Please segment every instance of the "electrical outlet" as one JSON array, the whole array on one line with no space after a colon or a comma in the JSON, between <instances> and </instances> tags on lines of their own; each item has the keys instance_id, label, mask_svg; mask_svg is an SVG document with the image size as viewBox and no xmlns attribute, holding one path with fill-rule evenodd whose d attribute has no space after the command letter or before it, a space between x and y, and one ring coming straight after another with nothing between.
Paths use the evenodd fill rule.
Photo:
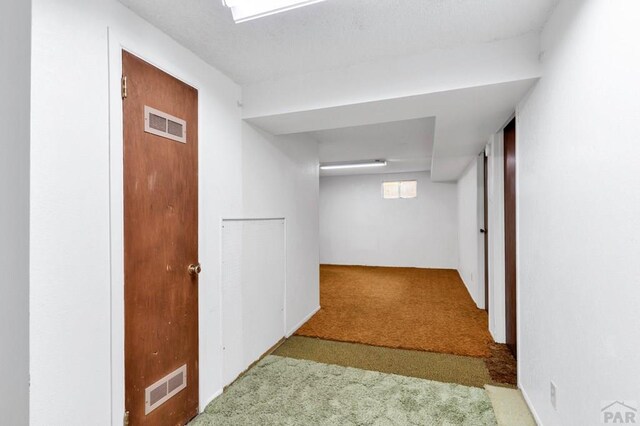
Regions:
<instances>
[{"instance_id":1,"label":"electrical outlet","mask_svg":"<svg viewBox=\"0 0 640 426\"><path fill-rule=\"evenodd\" d=\"M552 380L550 383L550 400L553 407L553 408L557 410L557 388L554 382Z\"/></svg>"}]
</instances>

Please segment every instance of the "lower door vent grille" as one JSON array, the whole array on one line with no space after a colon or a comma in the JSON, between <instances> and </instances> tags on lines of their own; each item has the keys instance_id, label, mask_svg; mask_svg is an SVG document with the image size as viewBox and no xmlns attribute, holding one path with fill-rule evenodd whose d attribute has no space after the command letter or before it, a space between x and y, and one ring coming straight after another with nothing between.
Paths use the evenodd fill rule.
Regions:
<instances>
[{"instance_id":1,"label":"lower door vent grille","mask_svg":"<svg viewBox=\"0 0 640 426\"><path fill-rule=\"evenodd\" d=\"M178 393L187 386L187 365L183 365L183 366L169 374L155 383L145 389L145 416L151 412Z\"/></svg>"}]
</instances>

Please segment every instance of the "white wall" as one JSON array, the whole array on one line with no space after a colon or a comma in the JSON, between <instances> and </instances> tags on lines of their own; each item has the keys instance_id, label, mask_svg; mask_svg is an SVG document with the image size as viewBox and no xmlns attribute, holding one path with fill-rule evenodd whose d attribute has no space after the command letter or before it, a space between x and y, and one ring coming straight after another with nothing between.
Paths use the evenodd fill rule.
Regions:
<instances>
[{"instance_id":1,"label":"white wall","mask_svg":"<svg viewBox=\"0 0 640 426\"><path fill-rule=\"evenodd\" d=\"M427 172L411 173L321 177L320 182L320 262L326 264L393 266L432 268L457 268L457 234L456 185L449 183L432 183ZM383 199L381 189L382 181L418 180L418 196L414 199Z\"/></svg>"},{"instance_id":2,"label":"white wall","mask_svg":"<svg viewBox=\"0 0 640 426\"><path fill-rule=\"evenodd\" d=\"M519 109L517 125L519 346L519 381L541 423L548 425L575 425L598 424L602 400L640 400L640 364L637 359L640 339L640 170L638 166L640 123L640 51L638 47L640 3L635 0L566 0L561 3L543 33L543 78ZM557 410L550 405L549 383L552 379L557 386Z\"/></svg>"},{"instance_id":3,"label":"white wall","mask_svg":"<svg viewBox=\"0 0 640 426\"><path fill-rule=\"evenodd\" d=\"M200 408L222 389L222 351L220 329L220 275L221 221L222 217L272 216L272 208L260 201L248 202L245 212L242 203L255 197L244 193L244 182L260 181L259 171L244 167L252 156L244 146L244 137L238 104L240 87L113 0L33 0L31 231L31 423L35 425L81 425L89 419L95 424L121 424L123 411L122 388L122 342L121 293L122 277L118 275L119 253L110 251L110 245L118 239L118 215L110 217L110 207L117 205L118 177L110 174L112 147L121 136L110 127L109 115L118 117L118 98L109 99L108 83L119 79L116 61L108 55L108 44L123 43L127 48L199 89L200 134L200 259L204 268L200 281ZM294 296L300 298L299 311L292 309L292 321L304 317L303 309L317 307L317 276L302 277L317 260L317 251L299 252L293 260L303 265L287 271L287 282ZM308 158L301 166L292 161L263 165L261 171L279 182L304 176L308 181ZM291 201L282 215L299 224L290 230L292 240L314 237L313 217L299 218L308 212ZM265 200L271 193L274 201L291 198L278 187L264 188ZM258 147L267 141L259 137L245 143ZM303 185L300 190L309 190L308 199L314 199L313 187ZM300 153L292 149L291 159Z\"/></svg>"},{"instance_id":4,"label":"white wall","mask_svg":"<svg viewBox=\"0 0 640 426\"><path fill-rule=\"evenodd\" d=\"M19 426L28 424L29 358L29 209L30 95L31 1L10 0L0 3L0 84L0 127L2 131L0 142L0 340L0 411L3 423Z\"/></svg>"},{"instance_id":5,"label":"white wall","mask_svg":"<svg viewBox=\"0 0 640 426\"><path fill-rule=\"evenodd\" d=\"M484 237L479 229L484 228L483 191L483 157L477 156L469 165L457 183L458 207L458 241L459 258L458 269L461 277L474 301L479 308L483 309L485 304L484 281Z\"/></svg>"},{"instance_id":6,"label":"white wall","mask_svg":"<svg viewBox=\"0 0 640 426\"><path fill-rule=\"evenodd\" d=\"M280 337L291 335L319 309L319 252L318 219L319 171L318 146L316 141L304 135L273 136L247 123L242 123L242 170L243 218L285 218L286 282L286 302L284 332L264 350L275 343ZM235 379L238 373L247 368L254 359L246 358L241 347L237 347L232 354L225 353L225 359L236 358L224 372L223 384L227 385ZM242 310L237 308L234 317L238 317L238 324L225 335L239 334L242 329ZM255 336L233 336L233 342L257 340ZM227 337L225 337L225 349L229 351ZM231 324L232 320L225 318L225 324Z\"/></svg>"},{"instance_id":7,"label":"white wall","mask_svg":"<svg viewBox=\"0 0 640 426\"><path fill-rule=\"evenodd\" d=\"M274 136L243 122L242 127L243 177L244 217L286 217L287 282L286 333L291 334L305 322L319 307L319 166L317 141L302 135Z\"/></svg>"}]
</instances>

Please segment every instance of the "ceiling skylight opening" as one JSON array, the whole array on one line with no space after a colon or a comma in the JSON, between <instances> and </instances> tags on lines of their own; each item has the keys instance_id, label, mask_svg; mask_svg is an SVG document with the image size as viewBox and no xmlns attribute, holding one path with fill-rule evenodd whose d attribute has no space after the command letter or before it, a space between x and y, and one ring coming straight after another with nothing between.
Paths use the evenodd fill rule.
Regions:
<instances>
[{"instance_id":1,"label":"ceiling skylight opening","mask_svg":"<svg viewBox=\"0 0 640 426\"><path fill-rule=\"evenodd\" d=\"M278 13L321 2L326 0L222 0L223 4L231 9L234 21L238 23L260 18Z\"/></svg>"}]
</instances>

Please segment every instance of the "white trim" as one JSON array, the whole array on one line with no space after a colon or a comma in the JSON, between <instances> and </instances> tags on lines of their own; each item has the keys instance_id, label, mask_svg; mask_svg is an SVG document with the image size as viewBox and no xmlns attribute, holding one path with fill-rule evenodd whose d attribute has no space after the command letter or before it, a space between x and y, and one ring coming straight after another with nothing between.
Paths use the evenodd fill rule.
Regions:
<instances>
[{"instance_id":1,"label":"white trim","mask_svg":"<svg viewBox=\"0 0 640 426\"><path fill-rule=\"evenodd\" d=\"M222 389L218 390L210 400L202 407L199 409L204 410L209 403L223 392L225 384L224 381L224 364L225 366L224 357L224 324L223 283L223 242L224 238L222 230L225 220L223 216L219 218L218 228L220 231L220 237L218 240L218 251L219 255L218 259L219 265L219 274L218 278L219 286L218 298L219 324L219 347L220 351L219 376Z\"/></svg>"},{"instance_id":2,"label":"white trim","mask_svg":"<svg viewBox=\"0 0 640 426\"><path fill-rule=\"evenodd\" d=\"M283 303L283 337L286 337L287 327L287 288L288 280L287 282L288 270L288 252L287 235L287 231L288 227L286 218L283 218L283 234L284 242L283 240L284 260L284 274Z\"/></svg>"},{"instance_id":3,"label":"white trim","mask_svg":"<svg viewBox=\"0 0 640 426\"><path fill-rule=\"evenodd\" d=\"M488 200L489 228L488 232L489 248L489 329L494 340L499 343L506 343L505 294L505 266L504 233L505 228L504 219L504 156L503 129L491 136L491 151L488 163L489 169L489 195Z\"/></svg>"},{"instance_id":4,"label":"white trim","mask_svg":"<svg viewBox=\"0 0 640 426\"><path fill-rule=\"evenodd\" d=\"M484 279L488 276L488 265L487 250L485 250L485 245L488 250L488 235L485 226L489 221L488 215L488 194L485 194L486 189L485 184L485 176L487 176L487 187L488 185L488 158L485 162L485 148L476 157L477 168L476 173L476 207L477 229L476 233L477 253L477 307L482 310L487 310L489 294L488 281ZM484 228L484 232L479 231ZM485 209L487 213L485 218ZM486 199L487 205L485 206Z\"/></svg>"},{"instance_id":5,"label":"white trim","mask_svg":"<svg viewBox=\"0 0 640 426\"><path fill-rule=\"evenodd\" d=\"M526 403L537 425L541 425L543 424L539 416L534 408L530 398L529 397L525 390L520 386L518 386L518 388L521 392Z\"/></svg>"},{"instance_id":6,"label":"white trim","mask_svg":"<svg viewBox=\"0 0 640 426\"><path fill-rule=\"evenodd\" d=\"M320 310L321 306L319 306L316 308L306 316L296 325L286 333L285 337L288 338L292 335L303 325Z\"/></svg>"},{"instance_id":7,"label":"white trim","mask_svg":"<svg viewBox=\"0 0 640 426\"><path fill-rule=\"evenodd\" d=\"M521 291L521 260L520 221L520 170L522 165L520 159L520 149L517 147L520 140L520 113L518 106L514 115L515 123L515 147L515 162L516 166L515 175L515 209L516 255L516 342L517 360L522 360L522 334ZM522 376L522 369L521 362L517 362L517 382ZM505 322L506 320L506 310L505 312Z\"/></svg>"},{"instance_id":8,"label":"white trim","mask_svg":"<svg viewBox=\"0 0 640 426\"><path fill-rule=\"evenodd\" d=\"M504 130L514 118L516 118L517 111L514 111L509 117L498 129L495 133L503 132Z\"/></svg>"},{"instance_id":9,"label":"white trim","mask_svg":"<svg viewBox=\"0 0 640 426\"><path fill-rule=\"evenodd\" d=\"M141 58L154 66L193 87L199 89L197 85L173 71L176 67L168 60L159 60L160 55L152 53L153 49L140 40L127 37L108 26L107 31L109 117L109 163L110 267L111 295L111 316L110 320L111 336L111 425L120 425L125 410L124 365L124 251L123 168L123 114L121 92L122 60L122 51L125 50ZM202 215L199 215L199 234L201 229ZM199 352L199 359L203 358ZM199 309L200 316L203 310Z\"/></svg>"},{"instance_id":10,"label":"white trim","mask_svg":"<svg viewBox=\"0 0 640 426\"><path fill-rule=\"evenodd\" d=\"M122 103L120 90L122 69L121 53L123 45L110 27L108 31L109 79L109 145L110 177L110 234L111 300L111 408L112 415L111 422L114 426L122 416L125 410L124 369L124 243L123 188L123 122Z\"/></svg>"}]
</instances>

